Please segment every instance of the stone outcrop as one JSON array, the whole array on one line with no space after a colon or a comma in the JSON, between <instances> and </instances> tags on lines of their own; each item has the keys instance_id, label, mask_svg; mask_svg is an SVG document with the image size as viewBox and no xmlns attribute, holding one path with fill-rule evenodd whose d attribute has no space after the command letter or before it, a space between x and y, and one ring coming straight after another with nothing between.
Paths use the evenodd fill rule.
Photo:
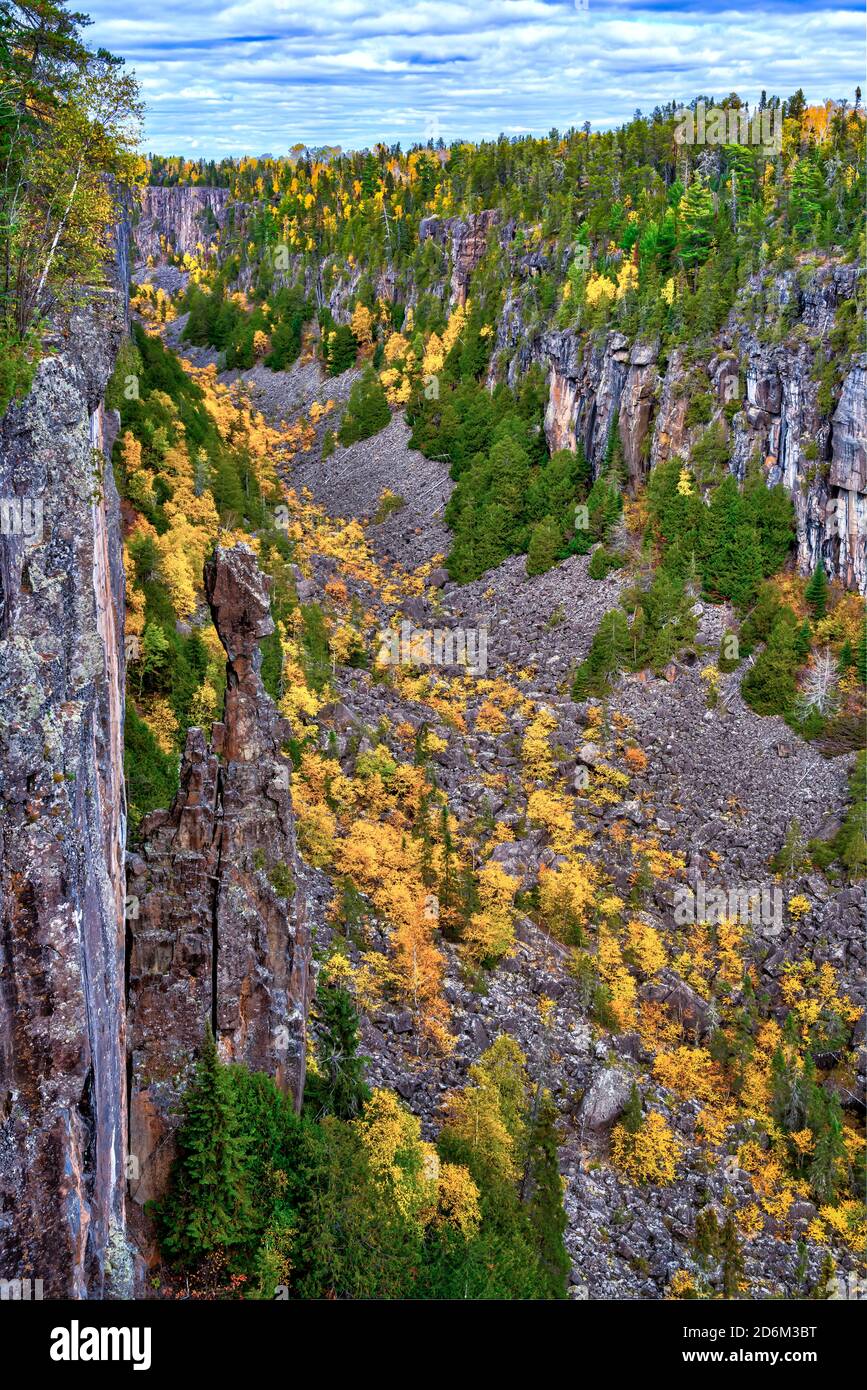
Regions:
<instances>
[{"instance_id":1,"label":"stone outcrop","mask_svg":"<svg viewBox=\"0 0 867 1390\"><path fill-rule=\"evenodd\" d=\"M163 1193L174 1150L175 1106L193 1067L207 1023L211 1022L222 1058L271 1074L299 1105L304 1086L309 947L302 895L296 892L298 866L290 789L291 762L284 748L291 731L262 686L258 642L273 631L266 579L249 548L217 549L205 572L206 593L216 627L227 653L227 685L222 722L214 725L209 744L200 729L189 730L182 760L179 791L170 810L153 812L142 822L142 851L130 856L128 887L132 909L129 977L131 1206L140 1209L130 1220L146 1250L150 1236L140 1210L145 1201Z\"/></svg>"},{"instance_id":2,"label":"stone outcrop","mask_svg":"<svg viewBox=\"0 0 867 1390\"><path fill-rule=\"evenodd\" d=\"M602 467L610 431L616 425L632 483L640 482L650 469L676 454L687 458L709 425L726 430L732 472L741 479L753 459L763 467L769 487L781 482L792 495L797 517L799 568L810 573L821 558L828 572L852 588L867 589L867 356L856 357L845 375L831 415L822 413L812 340L827 339L840 304L855 297L855 266L829 262L811 271L804 284L796 271L752 278L699 369L699 384L680 347L660 361L658 344L632 341L616 330L601 337L554 329L528 339L522 328L520 304L510 298L500 319L493 361L510 354L508 378L513 385L535 361L548 371L550 390L545 425L549 448L576 447L579 440L596 473ZM689 407L700 390L710 403L697 422ZM774 330L782 315L793 328L781 336Z\"/></svg>"},{"instance_id":3,"label":"stone outcrop","mask_svg":"<svg viewBox=\"0 0 867 1390\"><path fill-rule=\"evenodd\" d=\"M444 219L435 216L423 218L419 224L419 240L423 242L430 238L447 254L451 266L450 303L465 305L470 277L484 256L487 249L490 231L500 220L500 212L494 209L488 209L462 218L455 217Z\"/></svg>"},{"instance_id":4,"label":"stone outcrop","mask_svg":"<svg viewBox=\"0 0 867 1390\"><path fill-rule=\"evenodd\" d=\"M151 256L157 263L166 257L160 238L178 255L194 254L198 243L207 245L214 233L225 224L230 192L227 188L198 186L166 187L150 185L141 191L139 208L133 231L137 260L144 261Z\"/></svg>"},{"instance_id":5,"label":"stone outcrop","mask_svg":"<svg viewBox=\"0 0 867 1390\"><path fill-rule=\"evenodd\" d=\"M92 1297L123 1292L130 1262L124 1242L125 1068L124 1005L124 839L123 726L124 704L123 578L118 498L108 457L119 421L101 402L125 325L126 305L120 290L107 290L55 325L31 392L0 421L0 488L4 530L0 540L0 1279L42 1278L45 1297ZM125 282L125 249L117 279Z\"/></svg>"}]
</instances>

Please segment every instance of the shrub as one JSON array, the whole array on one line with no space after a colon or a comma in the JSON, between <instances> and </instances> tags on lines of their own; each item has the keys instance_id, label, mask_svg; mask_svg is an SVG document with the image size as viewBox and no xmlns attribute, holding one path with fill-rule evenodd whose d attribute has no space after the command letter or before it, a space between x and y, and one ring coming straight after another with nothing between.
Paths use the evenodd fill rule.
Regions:
<instances>
[{"instance_id":1,"label":"shrub","mask_svg":"<svg viewBox=\"0 0 867 1390\"><path fill-rule=\"evenodd\" d=\"M662 1116L650 1111L637 1131L631 1131L623 1124L617 1124L612 1132L611 1147L611 1161L628 1180L636 1184L655 1183L669 1183L674 1180L680 1147L679 1143Z\"/></svg>"}]
</instances>

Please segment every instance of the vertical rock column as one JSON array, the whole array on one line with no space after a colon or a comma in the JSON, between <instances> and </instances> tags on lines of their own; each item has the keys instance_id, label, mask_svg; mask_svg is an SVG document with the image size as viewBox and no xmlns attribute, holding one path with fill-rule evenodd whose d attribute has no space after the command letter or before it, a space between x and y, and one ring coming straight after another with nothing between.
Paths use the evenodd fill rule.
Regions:
<instances>
[{"instance_id":1,"label":"vertical rock column","mask_svg":"<svg viewBox=\"0 0 867 1390\"><path fill-rule=\"evenodd\" d=\"M118 422L100 404L124 326L123 296L107 291L57 329L53 353L41 362L29 397L10 408L0 424L0 775L0 1279L41 1279L46 1298L84 1298L124 1292L130 1264L124 1241L125 1061L124 1010L123 581L118 499L107 457Z\"/></svg>"},{"instance_id":2,"label":"vertical rock column","mask_svg":"<svg viewBox=\"0 0 867 1390\"><path fill-rule=\"evenodd\" d=\"M210 745L198 728L189 731L182 761L179 792L170 810L151 813L142 823L142 849L130 858L128 890L134 902L129 991L129 1019L131 1058L130 1151L133 1176L129 1191L137 1208L165 1191L178 1121L175 1105L191 1074L207 1022L211 1021L222 1057L268 1073L300 1104L304 1084L309 945L301 895L296 893L297 855L290 791L291 761L283 750L291 731L265 690L260 677L259 641L273 630L268 597L269 581L259 570L250 548L217 549L205 572L206 593L216 627L227 654L227 685L222 722L214 725ZM157 1254L142 1212L131 1218L148 1258Z\"/></svg>"}]
</instances>

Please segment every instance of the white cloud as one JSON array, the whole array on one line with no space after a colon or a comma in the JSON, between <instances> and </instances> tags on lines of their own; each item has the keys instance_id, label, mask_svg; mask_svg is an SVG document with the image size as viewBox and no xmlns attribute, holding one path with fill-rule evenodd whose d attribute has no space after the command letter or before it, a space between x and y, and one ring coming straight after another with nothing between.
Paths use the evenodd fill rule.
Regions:
<instances>
[{"instance_id":1,"label":"white cloud","mask_svg":"<svg viewBox=\"0 0 867 1390\"><path fill-rule=\"evenodd\" d=\"M589 0L589 11L576 10L572 0L408 0L400 6L392 0L330 0L302 5L289 0L186 0L166 8L143 0L92 0L90 39L124 55L141 77L149 107L145 145L165 153L193 148L218 154L285 150L297 140L357 147L377 140L411 142L426 138L425 125L438 113L443 139L565 128L586 121L606 126L661 103L736 90L754 100L762 89L784 96L800 85L812 101L852 94L861 78L859 48L863 19L853 0L824 7L818 0L776 0L725 10L703 0Z\"/></svg>"}]
</instances>

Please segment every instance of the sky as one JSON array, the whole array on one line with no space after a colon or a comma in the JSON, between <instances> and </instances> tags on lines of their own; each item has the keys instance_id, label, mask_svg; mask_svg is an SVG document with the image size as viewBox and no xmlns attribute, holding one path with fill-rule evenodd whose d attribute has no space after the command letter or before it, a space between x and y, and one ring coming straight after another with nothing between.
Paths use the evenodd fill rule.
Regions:
<instances>
[{"instance_id":1,"label":"sky","mask_svg":"<svg viewBox=\"0 0 867 1390\"><path fill-rule=\"evenodd\" d=\"M847 97L864 81L864 17L862 0L773 0L735 5L704 0L377 0L235 0L81 0L93 21L87 40L122 55L138 74L147 108L144 149L194 158L286 153L295 142L355 149L400 141L404 148L429 140L479 139L563 129L586 122L603 129L670 100L688 101L698 95L722 97L733 90L752 103L763 89L785 98L801 86L810 101Z\"/></svg>"}]
</instances>

